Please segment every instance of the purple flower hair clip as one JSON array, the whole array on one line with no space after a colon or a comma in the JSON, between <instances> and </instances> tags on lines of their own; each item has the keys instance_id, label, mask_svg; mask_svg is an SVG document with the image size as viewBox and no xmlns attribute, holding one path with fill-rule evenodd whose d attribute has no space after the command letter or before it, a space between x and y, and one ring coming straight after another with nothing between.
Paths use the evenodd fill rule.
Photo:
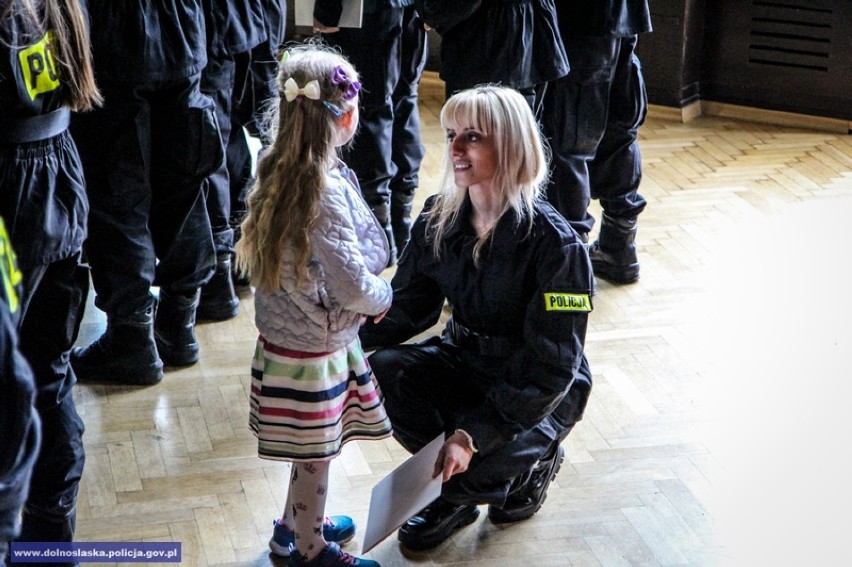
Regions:
<instances>
[{"instance_id":1,"label":"purple flower hair clip","mask_svg":"<svg viewBox=\"0 0 852 567\"><path fill-rule=\"evenodd\" d=\"M342 98L345 100L350 100L356 96L359 92L362 84L358 81L352 81L350 80L346 71L342 66L336 66L332 73L331 82L336 85L341 85L343 88L343 93Z\"/></svg>"}]
</instances>

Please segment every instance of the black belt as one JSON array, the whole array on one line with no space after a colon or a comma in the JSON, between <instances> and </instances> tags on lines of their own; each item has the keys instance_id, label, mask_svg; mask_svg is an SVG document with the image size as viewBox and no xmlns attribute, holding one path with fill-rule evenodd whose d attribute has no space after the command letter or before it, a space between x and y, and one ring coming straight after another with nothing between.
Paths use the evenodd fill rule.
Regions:
<instances>
[{"instance_id":1,"label":"black belt","mask_svg":"<svg viewBox=\"0 0 852 567\"><path fill-rule=\"evenodd\" d=\"M17 117L0 119L0 143L28 143L47 139L62 133L70 126L70 111L66 108L61 108L45 114L26 117Z\"/></svg>"},{"instance_id":2,"label":"black belt","mask_svg":"<svg viewBox=\"0 0 852 567\"><path fill-rule=\"evenodd\" d=\"M519 342L511 338L503 336L488 336L471 330L450 318L447 323L446 331L450 336L455 344L465 349L470 350L482 355L491 356L508 357L519 346Z\"/></svg>"}]
</instances>

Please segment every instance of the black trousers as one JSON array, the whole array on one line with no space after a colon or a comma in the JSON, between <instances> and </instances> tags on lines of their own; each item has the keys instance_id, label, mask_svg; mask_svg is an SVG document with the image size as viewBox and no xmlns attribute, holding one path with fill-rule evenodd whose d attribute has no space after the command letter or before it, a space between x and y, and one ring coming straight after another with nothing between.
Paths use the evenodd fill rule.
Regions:
<instances>
[{"instance_id":1,"label":"black trousers","mask_svg":"<svg viewBox=\"0 0 852 567\"><path fill-rule=\"evenodd\" d=\"M457 347L442 342L436 337L419 344L388 347L375 351L368 359L381 388L386 410L393 426L395 438L410 452L415 453L441 433L452 434L458 426L460 417L473 408L485 403L485 391L470 377L484 370L471 366L470 357L463 357ZM518 436L514 440L485 456L476 452L467 471L454 476L442 486L442 497L456 504L488 504L500 507L505 504L506 498L538 461L567 436L574 424L567 427L548 417L542 423Z\"/></svg>"},{"instance_id":2,"label":"black trousers","mask_svg":"<svg viewBox=\"0 0 852 567\"><path fill-rule=\"evenodd\" d=\"M84 425L77 412L72 393L75 378L68 355L77 337L88 291L88 270L79 265L80 257L79 252L69 258L24 270L24 284L23 317L20 330L20 348L32 368L37 390L36 409L41 422L42 434L41 444L32 473L29 492L23 511L20 541L61 542L73 541L76 519L76 500L85 461L83 439ZM74 565L74 561L55 564Z\"/></svg>"},{"instance_id":3,"label":"black trousers","mask_svg":"<svg viewBox=\"0 0 852 567\"><path fill-rule=\"evenodd\" d=\"M208 62L201 76L201 91L213 100L224 154L229 142L231 135L242 135L242 130L232 131L232 113L234 106L236 63L232 56L223 55L218 57L208 53ZM230 175L227 160L223 161L207 180L206 202L216 253L233 253L234 231L230 224L231 208L231 194Z\"/></svg>"},{"instance_id":4,"label":"black trousers","mask_svg":"<svg viewBox=\"0 0 852 567\"><path fill-rule=\"evenodd\" d=\"M72 392L76 379L69 361L69 353L77 338L89 285L89 270L79 264L87 212L84 175L72 136L65 132L51 138L35 142L4 146L0 152L0 211L7 225L22 273L18 326L19 348L32 370L36 392L35 409L41 423L42 436L31 474L28 493L24 505L19 541L68 542L73 541L77 493L85 461L82 437L84 428L76 409ZM74 565L73 561L52 564Z\"/></svg>"},{"instance_id":5,"label":"black trousers","mask_svg":"<svg viewBox=\"0 0 852 567\"><path fill-rule=\"evenodd\" d=\"M341 48L360 74L363 85L360 95L360 125L353 144L343 152L343 159L357 175L364 198L382 225L387 226L390 221L390 206L392 192L398 194L400 200L411 199L419 183L419 168L425 152L420 137L420 124L417 103L417 92L421 76L427 60L426 33L413 5L405 8L388 8L364 15L362 28L356 29L343 28L338 32L326 36L328 42Z\"/></svg>"},{"instance_id":6,"label":"black trousers","mask_svg":"<svg viewBox=\"0 0 852 567\"><path fill-rule=\"evenodd\" d=\"M106 102L102 108L75 116L71 129L79 148L87 180L90 206L89 233L84 248L91 267L97 306L109 315L125 316L143 311L152 305L151 285L167 287L175 293L191 294L210 279L214 269L215 257L210 222L203 192L205 179L221 164L223 153L213 102L199 91L200 75L167 82L139 84L100 83Z\"/></svg>"},{"instance_id":7,"label":"black trousers","mask_svg":"<svg viewBox=\"0 0 852 567\"><path fill-rule=\"evenodd\" d=\"M641 157L637 141L638 131L645 119L647 111L647 95L640 63L634 52L638 37L625 38L605 37L563 37L572 69L567 76L548 83L545 94L541 116L542 128L552 147L551 179L547 192L548 199L579 233L589 233L595 221L587 210L591 199L599 199L604 213L615 218L634 218L644 210L647 201L638 193L642 172Z\"/></svg>"},{"instance_id":8,"label":"black trousers","mask_svg":"<svg viewBox=\"0 0 852 567\"><path fill-rule=\"evenodd\" d=\"M226 146L226 158L230 187L230 224L235 234L234 241L239 240L240 224L247 213L247 197L254 179L254 163L255 157L246 137L246 133L260 140L262 149L268 146L272 141L261 123L267 108L278 101L278 89L276 82L278 67L277 57L278 41L273 39L255 46L249 53L242 53L235 56L233 107L230 114L230 132Z\"/></svg>"}]
</instances>

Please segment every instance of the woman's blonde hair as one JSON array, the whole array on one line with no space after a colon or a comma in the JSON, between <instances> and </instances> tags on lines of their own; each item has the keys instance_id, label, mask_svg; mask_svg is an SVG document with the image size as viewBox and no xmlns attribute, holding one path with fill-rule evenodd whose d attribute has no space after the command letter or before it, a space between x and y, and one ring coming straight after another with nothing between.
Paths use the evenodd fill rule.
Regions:
<instances>
[{"instance_id":1,"label":"woman's blonde hair","mask_svg":"<svg viewBox=\"0 0 852 567\"><path fill-rule=\"evenodd\" d=\"M103 100L95 81L87 20L78 0L0 0L0 20L9 17L19 17L31 27L24 32L28 40L36 39L36 34L43 34L53 29L51 46L53 56L59 67L61 85L65 88L63 103L73 111L85 111L101 104Z\"/></svg>"},{"instance_id":2,"label":"woman's blonde hair","mask_svg":"<svg viewBox=\"0 0 852 567\"><path fill-rule=\"evenodd\" d=\"M269 292L279 289L286 254L295 264L287 267L295 272L299 281L306 275L311 253L310 236L316 224L321 193L324 189L326 173L334 166L342 116L357 108L358 73L340 53L316 40L308 43L288 47L282 54L277 80L281 99L272 108L270 139L273 141L258 160L257 179L247 199L248 214L241 224L242 234L236 245L237 268L259 289ZM315 100L302 93L288 102L285 92L290 79L290 86L305 89L315 79L319 88L319 98Z\"/></svg>"},{"instance_id":3,"label":"woman's blonde hair","mask_svg":"<svg viewBox=\"0 0 852 567\"><path fill-rule=\"evenodd\" d=\"M548 175L549 151L543 140L538 124L525 98L514 89L493 85L484 85L456 93L447 100L440 113L440 121L443 128L458 132L470 127L485 135L493 137L497 152L497 168L492 184L504 202L500 217L511 210L519 222L534 215L536 201L541 198ZM468 188L455 185L452 160L447 150L443 156L442 178L438 199L428 214L427 233L432 239L436 257L440 258L442 241L448 229L457 221L460 210L467 197ZM478 261L482 247L489 241L493 228L482 235L474 247L474 259Z\"/></svg>"}]
</instances>

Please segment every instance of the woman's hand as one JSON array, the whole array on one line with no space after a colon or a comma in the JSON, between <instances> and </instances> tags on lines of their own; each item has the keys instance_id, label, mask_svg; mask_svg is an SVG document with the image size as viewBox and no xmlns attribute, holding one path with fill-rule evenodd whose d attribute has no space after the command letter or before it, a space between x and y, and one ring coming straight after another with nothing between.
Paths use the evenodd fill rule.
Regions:
<instances>
[{"instance_id":1,"label":"woman's hand","mask_svg":"<svg viewBox=\"0 0 852 567\"><path fill-rule=\"evenodd\" d=\"M313 33L334 33L339 31L340 29L339 27L327 26L314 18L313 23Z\"/></svg>"},{"instance_id":2,"label":"woman's hand","mask_svg":"<svg viewBox=\"0 0 852 567\"><path fill-rule=\"evenodd\" d=\"M468 443L467 439L463 434L456 432L445 441L438 455L433 472L433 478L442 473L442 482L448 481L453 475L467 471L474 452Z\"/></svg>"},{"instance_id":3,"label":"woman's hand","mask_svg":"<svg viewBox=\"0 0 852 567\"><path fill-rule=\"evenodd\" d=\"M388 312L389 312L390 308L389 306L388 308L378 314L374 316L373 321L375 323L379 323L385 316Z\"/></svg>"}]
</instances>

